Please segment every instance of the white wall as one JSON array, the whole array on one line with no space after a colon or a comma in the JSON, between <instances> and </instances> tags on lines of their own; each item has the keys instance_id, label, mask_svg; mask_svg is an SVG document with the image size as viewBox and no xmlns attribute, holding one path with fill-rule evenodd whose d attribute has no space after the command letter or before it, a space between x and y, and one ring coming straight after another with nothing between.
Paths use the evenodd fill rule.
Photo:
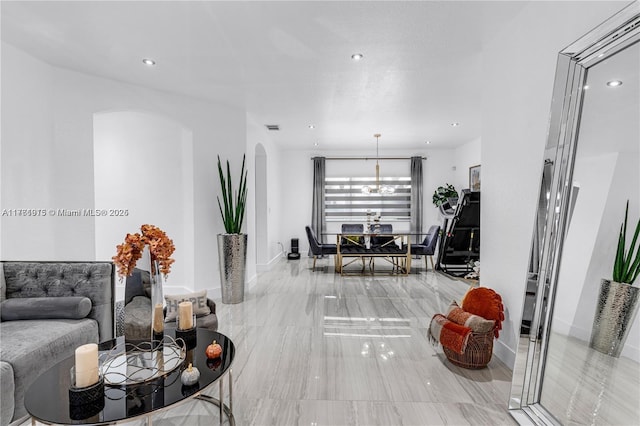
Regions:
<instances>
[{"instance_id":1,"label":"white wall","mask_svg":"<svg viewBox=\"0 0 640 426\"><path fill-rule=\"evenodd\" d=\"M574 173L574 192L576 201L563 248L562 263L558 278L560 284L557 288L554 315L552 324L554 331L566 335L571 334L583 340L588 340L591 328L585 324L574 324L574 318L578 310L586 309L579 297L588 281L597 280L609 275L588 276L589 265L593 262L599 264L599 270L606 263L612 264L615 250L608 251L611 256L594 256L598 234L618 161L618 153L608 153L604 155L576 158ZM615 230L610 236L617 239ZM598 246L597 253L604 247ZM618 226L616 219L614 229ZM598 174L592 171L598 169ZM596 306L590 302L589 306ZM594 295L594 300L598 297Z\"/></svg>"},{"instance_id":2,"label":"white wall","mask_svg":"<svg viewBox=\"0 0 640 426\"><path fill-rule=\"evenodd\" d=\"M481 138L477 138L462 145L456 148L454 153L455 165L456 168L453 182L451 182L460 193L460 190L469 188L469 168L473 166L481 165Z\"/></svg>"},{"instance_id":3,"label":"white wall","mask_svg":"<svg viewBox=\"0 0 640 426\"><path fill-rule=\"evenodd\" d=\"M53 67L31 57L3 42L2 47L2 97L3 109L2 132L2 208L40 207L51 208L94 208L93 149L93 116L97 112L131 110L142 111L168 118L191 130L193 137L193 222L194 226L193 271L194 289L209 289L214 295L220 288L218 268L216 234L224 232L216 200L220 193L216 165L216 155L231 159L233 171L239 171L241 158L246 146L246 119L244 110L143 88ZM95 260L95 232L93 219L73 217L22 220L2 216L3 228L1 239L4 259L41 260ZM181 209L181 205L167 205L157 200L156 208ZM186 250L177 246L176 251Z\"/></svg>"},{"instance_id":4,"label":"white wall","mask_svg":"<svg viewBox=\"0 0 640 426\"><path fill-rule=\"evenodd\" d=\"M58 207L53 202L52 191L55 163L52 159L52 153L54 149L53 88L53 77L49 68L39 61L4 43L1 47L2 61L2 94L1 98L2 110L1 143L0 148L2 152L1 177L2 209L45 209L46 217L4 216L0 217L2 224L1 244L3 260L47 259L55 249L54 229L56 224L66 219L53 217L48 213L48 209ZM85 247L89 257L93 257L93 247Z\"/></svg>"},{"instance_id":5,"label":"white wall","mask_svg":"<svg viewBox=\"0 0 640 426\"><path fill-rule=\"evenodd\" d=\"M172 239L177 249L173 256L175 261L164 283L164 293L169 294L183 293L195 287L193 276L194 269L193 260L194 235L193 222L193 174L192 133L179 124L158 116L131 111L94 114L94 177L96 209L115 210L117 216L95 217L95 247L96 259L111 261L115 246L122 243L127 233L140 233L141 224L149 223L158 226ZM139 268L147 269L140 260Z\"/></svg>"},{"instance_id":6,"label":"white wall","mask_svg":"<svg viewBox=\"0 0 640 426\"><path fill-rule=\"evenodd\" d=\"M249 173L246 227L249 236L247 262L247 278L251 285L255 283L256 273L260 270L267 270L282 257L281 242L288 251L288 239L283 239L281 233L282 216L281 212L292 208L287 200L282 199L284 182L290 181L294 175L287 175L285 169L290 165L282 166L279 148L275 144L272 137L263 125L256 122L252 117L248 116L246 120L247 124L247 140L246 144L247 160L247 168ZM261 198L261 194L256 194L256 173L255 154L257 145L261 145L259 151L263 149L266 157L266 174L266 190L268 195L266 200L266 218L260 218L259 222L266 225L266 230L261 230L260 238L265 238L259 249L268 251L261 254L261 259L259 263L256 254L256 238L258 234L256 227L256 196ZM260 172L260 165L257 172ZM288 188L284 188L288 193Z\"/></svg>"},{"instance_id":7,"label":"white wall","mask_svg":"<svg viewBox=\"0 0 640 426\"><path fill-rule=\"evenodd\" d=\"M502 332L495 346L495 354L508 365L513 366L522 307L534 219L539 189L557 55L559 51L624 7L628 2L613 2L530 2L512 19L499 28L488 24L485 34L483 57L483 80L482 189L482 209L481 213L482 233L481 249L482 267L482 285L494 288L502 296L506 311ZM498 11L488 7L485 18L488 23L494 22Z\"/></svg>"},{"instance_id":8,"label":"white wall","mask_svg":"<svg viewBox=\"0 0 640 426\"><path fill-rule=\"evenodd\" d=\"M305 234L304 227L310 224L311 217L313 171L313 163L310 159L315 156L338 157L348 157L363 156L362 152L346 151L319 151L284 150L281 159L282 164L286 164L286 168L281 171L282 182L286 182L287 188L286 198L294 205L282 211L281 224L281 238L287 242L291 238L300 238L300 252L305 256L308 252L308 241ZM401 157L409 157L415 155L427 156L427 160L423 161L424 195L424 217L423 228L425 232L431 224L442 224L442 220L437 209L432 203L432 195L436 188L453 179L454 150L433 149L420 151L387 151L380 150L380 157L390 156ZM327 176L343 173L347 173L353 176L375 176L375 160L365 161L342 160L338 161L327 160L326 164ZM380 176L410 176L410 160L380 160ZM327 227L334 226L340 226L336 223L328 223Z\"/></svg>"}]
</instances>

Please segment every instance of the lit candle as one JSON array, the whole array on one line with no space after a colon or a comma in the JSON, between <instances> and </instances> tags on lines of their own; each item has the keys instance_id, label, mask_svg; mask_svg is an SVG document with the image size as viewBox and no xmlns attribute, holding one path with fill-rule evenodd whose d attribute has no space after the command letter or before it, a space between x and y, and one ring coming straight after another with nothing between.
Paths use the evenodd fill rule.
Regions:
<instances>
[{"instance_id":1,"label":"lit candle","mask_svg":"<svg viewBox=\"0 0 640 426\"><path fill-rule=\"evenodd\" d=\"M154 309L153 328L154 332L158 333L162 333L164 328L164 323L163 308L162 304L156 304Z\"/></svg>"},{"instance_id":2,"label":"lit candle","mask_svg":"<svg viewBox=\"0 0 640 426\"><path fill-rule=\"evenodd\" d=\"M79 388L87 387L97 383L99 379L98 372L98 346L94 343L79 346L75 351L75 386Z\"/></svg>"},{"instance_id":3,"label":"lit candle","mask_svg":"<svg viewBox=\"0 0 640 426\"><path fill-rule=\"evenodd\" d=\"M193 328L193 307L192 302L189 301L179 302L178 308L179 322L179 328L182 330L187 330Z\"/></svg>"}]
</instances>

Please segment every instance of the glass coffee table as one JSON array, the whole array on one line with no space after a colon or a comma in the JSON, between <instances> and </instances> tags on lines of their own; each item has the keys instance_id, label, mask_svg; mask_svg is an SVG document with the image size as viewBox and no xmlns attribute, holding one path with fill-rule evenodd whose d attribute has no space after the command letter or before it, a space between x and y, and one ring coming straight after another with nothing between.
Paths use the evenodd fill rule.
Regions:
<instances>
[{"instance_id":1,"label":"glass coffee table","mask_svg":"<svg viewBox=\"0 0 640 426\"><path fill-rule=\"evenodd\" d=\"M123 380L120 382L112 377L107 381L109 374L105 374L104 400L78 406L69 404L70 370L74 366L75 356L70 357L50 368L33 383L25 394L25 407L32 418L32 425L36 421L47 424L79 425L86 424L113 424L146 417L148 425L151 425L151 415L192 399L197 399L214 404L219 407L220 423L223 424L223 415L227 416L230 425L236 425L232 410L232 376L231 367L235 353L235 347L231 339L220 333L204 329L197 329L196 341L188 346L189 350L182 352L176 360L166 359L168 364L175 363L148 379ZM126 349L128 359L130 352L135 353L122 336L100 344L99 349L102 367L105 357L116 352L121 353ZM191 362L200 372L198 383L187 387L181 384L180 374ZM215 339L222 348L222 356L214 361L206 358L205 349ZM201 393L217 383L219 387L219 399ZM224 377L228 375L229 405L224 404ZM175 337L175 330L165 330L166 336Z\"/></svg>"}]
</instances>

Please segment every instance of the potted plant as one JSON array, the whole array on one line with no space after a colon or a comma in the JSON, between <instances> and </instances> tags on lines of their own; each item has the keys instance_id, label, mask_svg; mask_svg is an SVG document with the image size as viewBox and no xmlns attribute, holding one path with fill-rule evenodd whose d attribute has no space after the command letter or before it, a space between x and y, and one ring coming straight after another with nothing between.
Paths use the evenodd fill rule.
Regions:
<instances>
[{"instance_id":1,"label":"potted plant","mask_svg":"<svg viewBox=\"0 0 640 426\"><path fill-rule=\"evenodd\" d=\"M591 336L590 346L599 351L615 357L619 357L638 309L640 288L632 285L640 273L640 245L636 246L640 232L640 219L638 220L630 247L626 250L626 237L629 201L627 201L624 221L620 229L615 259L613 269L612 280L602 279Z\"/></svg>"},{"instance_id":2,"label":"potted plant","mask_svg":"<svg viewBox=\"0 0 640 426\"><path fill-rule=\"evenodd\" d=\"M458 193L454 186L450 184L446 183L445 186L441 186L437 188L434 192L432 199L433 204L437 207L440 207L443 203L447 202L454 207L457 203Z\"/></svg>"},{"instance_id":3,"label":"potted plant","mask_svg":"<svg viewBox=\"0 0 640 426\"><path fill-rule=\"evenodd\" d=\"M247 235L242 233L242 227L245 214L247 191L247 174L245 170L245 155L243 158L238 189L234 190L232 180L229 161L226 161L226 174L223 169L219 155L218 158L218 169L223 199L223 203L218 196L217 198L225 229L225 234L217 234L220 269L222 303L228 303L233 304L242 302L244 298L244 288L246 261Z\"/></svg>"}]
</instances>

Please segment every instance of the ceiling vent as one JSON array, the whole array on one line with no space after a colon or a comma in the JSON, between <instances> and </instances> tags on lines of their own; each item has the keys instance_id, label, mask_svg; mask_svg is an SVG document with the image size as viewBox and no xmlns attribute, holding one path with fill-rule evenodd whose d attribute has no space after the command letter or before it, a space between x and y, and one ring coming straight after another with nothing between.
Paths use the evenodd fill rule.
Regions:
<instances>
[{"instance_id":1,"label":"ceiling vent","mask_svg":"<svg viewBox=\"0 0 640 426\"><path fill-rule=\"evenodd\" d=\"M279 131L279 125L268 125L268 124L264 126L270 131Z\"/></svg>"}]
</instances>

